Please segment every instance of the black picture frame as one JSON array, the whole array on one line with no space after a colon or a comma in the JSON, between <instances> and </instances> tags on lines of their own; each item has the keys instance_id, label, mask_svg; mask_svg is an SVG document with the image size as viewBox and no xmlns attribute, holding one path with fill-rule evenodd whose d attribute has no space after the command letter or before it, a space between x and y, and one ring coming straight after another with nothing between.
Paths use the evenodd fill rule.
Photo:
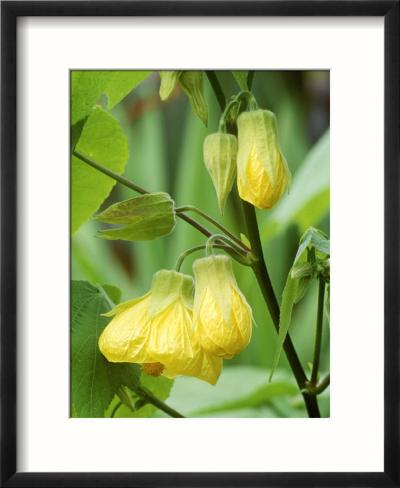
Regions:
<instances>
[{"instance_id":1,"label":"black picture frame","mask_svg":"<svg viewBox=\"0 0 400 488\"><path fill-rule=\"evenodd\" d=\"M75 487L156 487L160 486L183 487L217 486L270 487L393 487L400 486L399 416L400 408L399 396L400 374L399 319L400 315L399 298L400 269L399 264L399 210L400 206L399 149L399 37L399 0L372 0L342 1L320 0L199 1L148 1L5 1L1 3L1 134L2 138L1 155L1 461L1 487L50 487L54 486ZM331 473L327 472L287 473L36 473L17 472L16 366L17 362L16 337L18 308L17 295L17 139L17 72L17 19L23 16L200 16L383 16L385 25L385 108L385 204L384 231L385 245L385 333L384 453L384 472L355 472Z\"/></svg>"}]
</instances>

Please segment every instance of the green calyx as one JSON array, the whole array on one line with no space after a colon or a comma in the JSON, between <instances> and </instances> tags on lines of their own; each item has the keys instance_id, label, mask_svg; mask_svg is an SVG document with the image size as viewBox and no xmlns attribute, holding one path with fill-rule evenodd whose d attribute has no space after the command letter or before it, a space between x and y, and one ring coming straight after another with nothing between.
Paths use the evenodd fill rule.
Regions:
<instances>
[{"instance_id":1,"label":"green calyx","mask_svg":"<svg viewBox=\"0 0 400 488\"><path fill-rule=\"evenodd\" d=\"M257 102L253 94L249 91L245 90L240 92L236 95L231 98L224 111L221 116L219 123L219 131L223 132L227 132L227 127L230 125L235 125L238 117L243 111L248 110L256 110L258 106Z\"/></svg>"},{"instance_id":2,"label":"green calyx","mask_svg":"<svg viewBox=\"0 0 400 488\"><path fill-rule=\"evenodd\" d=\"M99 237L110 240L118 239L131 241L144 240L151 240L168 234L174 229L176 222L174 206L174 202L167 193L160 192L143 195L114 204L94 218L98 221L110 224L120 224L120 227L106 229L99 231Z\"/></svg>"},{"instance_id":3,"label":"green calyx","mask_svg":"<svg viewBox=\"0 0 400 488\"><path fill-rule=\"evenodd\" d=\"M179 79L180 84L188 97L191 104L193 110L203 123L206 127L208 123L208 106L204 96L203 89L203 71L183 71L180 76Z\"/></svg>"},{"instance_id":4,"label":"green calyx","mask_svg":"<svg viewBox=\"0 0 400 488\"><path fill-rule=\"evenodd\" d=\"M154 316L162 311L178 299L182 300L186 307L192 308L193 304L193 279L191 276L172 270L160 270L154 275L150 291L150 299L148 311L150 317Z\"/></svg>"},{"instance_id":5,"label":"green calyx","mask_svg":"<svg viewBox=\"0 0 400 488\"><path fill-rule=\"evenodd\" d=\"M216 193L221 214L223 214L226 201L228 196L231 191L235 179L236 171L237 140L234 135L217 132L206 137L203 146L203 154L204 162L212 180Z\"/></svg>"},{"instance_id":6,"label":"green calyx","mask_svg":"<svg viewBox=\"0 0 400 488\"><path fill-rule=\"evenodd\" d=\"M160 78L161 80L159 94L162 101L166 101L171 95L175 89L177 83L182 71L160 71Z\"/></svg>"}]
</instances>

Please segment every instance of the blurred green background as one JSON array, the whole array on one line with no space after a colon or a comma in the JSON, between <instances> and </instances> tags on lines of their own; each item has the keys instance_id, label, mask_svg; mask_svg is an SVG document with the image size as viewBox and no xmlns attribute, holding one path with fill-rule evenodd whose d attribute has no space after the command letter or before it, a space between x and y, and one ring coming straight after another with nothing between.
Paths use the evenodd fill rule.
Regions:
<instances>
[{"instance_id":1,"label":"blurred green background","mask_svg":"<svg viewBox=\"0 0 400 488\"><path fill-rule=\"evenodd\" d=\"M329 232L329 71L266 71L256 72L252 89L260 107L272 110L277 116L280 142L293 176L291 189L271 211L258 211L257 215L267 264L279 300L302 233L311 225ZM204 84L210 112L208 128L204 127L191 110L186 96L178 87L168 102L162 103L158 95L159 75L154 73L112 110L113 115L119 120L129 140L129 161L124 175L150 191L167 191L178 205L194 205L211 214L238 235L246 232L236 188L229 197L223 219L219 214L213 186L202 160L202 144L206 135L217 130L220 110L206 77ZM255 324L251 343L242 353L224 363L224 373L215 388L195 378L177 378L167 403L186 414L205 416L262 416L306 416L302 400L296 389L284 354L272 383L267 385L268 373L272 365L277 341L277 336L254 277L250 270L235 264L235 272L239 285L253 308ZM102 225L92 220L85 223L72 238L72 279L116 285L122 290L122 301L140 295L148 290L152 276L159 269L173 267L179 254L187 248L206 242L203 235L179 219L172 235L153 241L142 242L108 241L97 238L96 233ZM290 333L307 374L312 360L317 301L315 284L296 308ZM329 324L325 318L320 371L329 372ZM115 202L135 196L131 190L117 184L100 210ZM216 72L227 98L240 90L229 72ZM329 416L329 393L325 392L319 398L322 415ZM198 253L185 260L182 271L191 274L191 261L202 254Z\"/></svg>"}]
</instances>

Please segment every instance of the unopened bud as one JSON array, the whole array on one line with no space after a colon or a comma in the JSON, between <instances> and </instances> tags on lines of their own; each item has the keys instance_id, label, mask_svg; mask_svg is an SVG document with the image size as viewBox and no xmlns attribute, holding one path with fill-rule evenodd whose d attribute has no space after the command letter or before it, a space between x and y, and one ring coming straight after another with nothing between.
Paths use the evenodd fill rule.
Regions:
<instances>
[{"instance_id":1,"label":"unopened bud","mask_svg":"<svg viewBox=\"0 0 400 488\"><path fill-rule=\"evenodd\" d=\"M183 89L188 97L191 104L193 110L203 123L207 127L208 119L208 108L207 103L204 97L203 90L203 73L200 71L183 71L179 79L181 85Z\"/></svg>"},{"instance_id":2,"label":"unopened bud","mask_svg":"<svg viewBox=\"0 0 400 488\"><path fill-rule=\"evenodd\" d=\"M179 78L182 72L180 71L160 71L160 77L161 81L159 93L160 97L163 101L167 100L173 92L175 88Z\"/></svg>"},{"instance_id":3,"label":"unopened bud","mask_svg":"<svg viewBox=\"0 0 400 488\"><path fill-rule=\"evenodd\" d=\"M227 198L232 188L236 173L237 140L234 135L219 132L207 136L203 145L203 155L205 165L211 177L216 193L221 214L223 214L224 209Z\"/></svg>"}]
</instances>

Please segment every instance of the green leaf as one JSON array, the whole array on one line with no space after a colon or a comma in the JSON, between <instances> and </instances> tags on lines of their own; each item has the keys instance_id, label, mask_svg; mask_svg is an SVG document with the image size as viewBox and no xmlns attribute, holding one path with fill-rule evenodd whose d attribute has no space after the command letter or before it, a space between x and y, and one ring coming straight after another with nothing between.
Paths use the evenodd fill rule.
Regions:
<instances>
[{"instance_id":1,"label":"green leaf","mask_svg":"<svg viewBox=\"0 0 400 488\"><path fill-rule=\"evenodd\" d=\"M203 92L203 71L183 71L180 76L179 80L182 88L186 94L190 102L192 110L196 114L207 128L208 122L208 105Z\"/></svg>"},{"instance_id":2,"label":"green leaf","mask_svg":"<svg viewBox=\"0 0 400 488\"><path fill-rule=\"evenodd\" d=\"M106 409L120 385L132 386L138 382L139 368L135 365L109 363L101 354L98 347L98 339L109 320L100 315L110 310L110 306L103 290L95 287L84 281L72 281L71 286L71 384L72 400L76 417L103 417Z\"/></svg>"},{"instance_id":3,"label":"green leaf","mask_svg":"<svg viewBox=\"0 0 400 488\"><path fill-rule=\"evenodd\" d=\"M294 259L293 265L289 271L283 292L280 313L278 343L269 380L271 380L274 373L278 365L283 346L289 329L292 317L293 306L302 299L309 285L314 272L317 272L317 265L312 262L308 263L308 256L305 251L310 248L324 257L329 256L329 240L323 231L313 228L309 228L303 235L300 240L298 250Z\"/></svg>"},{"instance_id":4,"label":"green leaf","mask_svg":"<svg viewBox=\"0 0 400 488\"><path fill-rule=\"evenodd\" d=\"M127 140L117 120L101 108L96 108L88 118L76 146L76 151L92 159L119 174L123 173L128 157L128 149ZM78 157L73 156L71 162L71 232L73 233L94 213L109 194L116 182L111 178L101 173L83 162Z\"/></svg>"},{"instance_id":5,"label":"green leaf","mask_svg":"<svg viewBox=\"0 0 400 488\"><path fill-rule=\"evenodd\" d=\"M170 196L166 193L151 193L113 204L100 214L96 216L96 220L111 224L126 224L121 227L102 230L99 232L99 236L105 239L120 239L132 241L139 240L151 240L169 234L174 228L176 223L174 207L174 203Z\"/></svg>"},{"instance_id":6,"label":"green leaf","mask_svg":"<svg viewBox=\"0 0 400 488\"><path fill-rule=\"evenodd\" d=\"M106 293L113 304L113 306L117 305L121 300L121 297L122 293L120 289L114 286L110 285L103 285L102 287L103 289Z\"/></svg>"},{"instance_id":7,"label":"green leaf","mask_svg":"<svg viewBox=\"0 0 400 488\"><path fill-rule=\"evenodd\" d=\"M94 71L87 70L83 71L73 71L71 74L71 125L88 116L103 96L107 97L105 108L111 109L119 102L143 80L149 73L149 71Z\"/></svg>"},{"instance_id":8,"label":"green leaf","mask_svg":"<svg viewBox=\"0 0 400 488\"><path fill-rule=\"evenodd\" d=\"M245 91L248 90L247 78L248 76L248 71L232 71L232 73L241 90Z\"/></svg>"},{"instance_id":9,"label":"green leaf","mask_svg":"<svg viewBox=\"0 0 400 488\"><path fill-rule=\"evenodd\" d=\"M330 252L330 242L325 233L316 228L310 227L303 235L300 240L300 244L297 252L295 257L293 265L297 263L303 255L304 251L308 248L314 249L325 256L329 256Z\"/></svg>"},{"instance_id":10,"label":"green leaf","mask_svg":"<svg viewBox=\"0 0 400 488\"><path fill-rule=\"evenodd\" d=\"M273 406L276 400L291 397L297 394L299 390L293 381L280 372L277 381L272 384L267 384L267 373L265 369L260 367L236 365L232 366L225 366L217 384L214 386L191 377L180 377L176 378L168 403L174 408L185 415L192 417L214 417L223 412L225 417L236 416L262 416L267 417L276 416L271 411L265 412L265 408Z\"/></svg>"},{"instance_id":11,"label":"green leaf","mask_svg":"<svg viewBox=\"0 0 400 488\"><path fill-rule=\"evenodd\" d=\"M303 232L309 227L313 225L317 225L322 218L328 213L330 202L329 179L329 173L330 135L328 130L313 147L307 155L304 161L294 176L288 195L282 197L278 204L273 208L264 222L261 230L263 238L270 239L275 235L284 231L290 224L294 223L298 225L301 232Z\"/></svg>"},{"instance_id":12,"label":"green leaf","mask_svg":"<svg viewBox=\"0 0 400 488\"><path fill-rule=\"evenodd\" d=\"M289 328L291 322L293 307L298 299L299 290L298 289L300 280L291 278L291 272L289 272L282 296L282 301L280 311L280 313L278 343L272 367L269 379L270 382L278 365L283 347Z\"/></svg>"},{"instance_id":13,"label":"green leaf","mask_svg":"<svg viewBox=\"0 0 400 488\"><path fill-rule=\"evenodd\" d=\"M72 126L71 127L71 134L70 138L71 148L71 154L75 149L76 145L78 142L87 119L86 118L81 120Z\"/></svg>"}]
</instances>

